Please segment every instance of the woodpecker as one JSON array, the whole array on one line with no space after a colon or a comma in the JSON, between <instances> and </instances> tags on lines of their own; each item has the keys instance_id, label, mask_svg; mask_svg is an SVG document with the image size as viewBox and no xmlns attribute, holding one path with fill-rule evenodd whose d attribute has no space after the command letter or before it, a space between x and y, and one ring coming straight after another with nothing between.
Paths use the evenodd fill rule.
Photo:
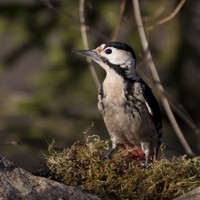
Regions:
<instances>
[{"instance_id":1,"label":"woodpecker","mask_svg":"<svg viewBox=\"0 0 200 200\"><path fill-rule=\"evenodd\" d=\"M124 145L130 152L130 148L135 149L140 155L143 154L144 158L143 165L148 168L150 162L153 158L157 158L162 132L162 122L161 115L158 103L150 88L136 73L136 55L132 48L127 44L120 42L107 42L92 50L79 50L73 51L74 53L88 57L101 66L106 72L106 76L99 90L98 99L98 107L101 112L112 142L112 148L109 156L110 158L120 145Z\"/></svg>"}]
</instances>

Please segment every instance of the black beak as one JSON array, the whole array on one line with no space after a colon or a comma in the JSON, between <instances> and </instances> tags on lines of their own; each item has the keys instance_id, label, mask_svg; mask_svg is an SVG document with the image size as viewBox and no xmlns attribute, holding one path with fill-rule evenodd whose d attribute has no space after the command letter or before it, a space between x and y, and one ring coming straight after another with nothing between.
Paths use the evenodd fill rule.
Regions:
<instances>
[{"instance_id":1,"label":"black beak","mask_svg":"<svg viewBox=\"0 0 200 200\"><path fill-rule=\"evenodd\" d=\"M71 52L84 56L88 57L94 60L94 61L98 61L100 58L96 51L94 50L75 50Z\"/></svg>"}]
</instances>

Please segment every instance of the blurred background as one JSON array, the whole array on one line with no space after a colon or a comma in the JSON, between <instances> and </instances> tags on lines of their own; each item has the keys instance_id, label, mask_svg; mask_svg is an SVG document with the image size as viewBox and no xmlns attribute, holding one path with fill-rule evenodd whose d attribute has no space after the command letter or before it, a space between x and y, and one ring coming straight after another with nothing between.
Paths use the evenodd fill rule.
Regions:
<instances>
[{"instance_id":1,"label":"blurred background","mask_svg":"<svg viewBox=\"0 0 200 200\"><path fill-rule=\"evenodd\" d=\"M72 50L83 49L79 20L79 1L61 0L50 1L46 0L0 0L0 139L0 156L5 156L24 169L31 171L36 167L46 152L49 144L55 140L55 147L60 149L73 144L76 140L84 138L84 132L90 127L89 134L95 134L100 135L102 139L108 139L109 137L103 122L102 117L97 107L97 89L89 71L85 58L72 54ZM200 124L200 91L199 87L200 81L200 1L186 1L178 14L171 20L164 24L155 26L156 22L170 15L180 1L174 0L151 0L140 0L141 11L153 58L167 95L173 105L175 115L182 130L191 148L197 155L200 151L198 128ZM138 33L133 11L132 1L118 0L97 1L85 0L85 16L87 28L87 33L90 49L95 48L99 45L116 37L117 40L127 43L134 48L138 61L138 72L151 86L159 100L159 94L154 89L149 71L145 64L143 51ZM169 157L186 154L175 134L160 103L161 107L164 126L163 142L166 146L165 155ZM95 64L95 69L101 82L106 74Z\"/></svg>"}]
</instances>

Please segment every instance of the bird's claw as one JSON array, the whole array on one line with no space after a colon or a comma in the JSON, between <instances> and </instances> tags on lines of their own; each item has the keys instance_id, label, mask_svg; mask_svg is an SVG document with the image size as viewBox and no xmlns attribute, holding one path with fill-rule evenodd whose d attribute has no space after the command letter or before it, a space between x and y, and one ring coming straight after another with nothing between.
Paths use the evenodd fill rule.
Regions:
<instances>
[{"instance_id":1,"label":"bird's claw","mask_svg":"<svg viewBox=\"0 0 200 200\"><path fill-rule=\"evenodd\" d=\"M106 154L102 154L101 153L100 158L104 160L108 159L112 159L111 158L109 155L109 153L104 153Z\"/></svg>"}]
</instances>

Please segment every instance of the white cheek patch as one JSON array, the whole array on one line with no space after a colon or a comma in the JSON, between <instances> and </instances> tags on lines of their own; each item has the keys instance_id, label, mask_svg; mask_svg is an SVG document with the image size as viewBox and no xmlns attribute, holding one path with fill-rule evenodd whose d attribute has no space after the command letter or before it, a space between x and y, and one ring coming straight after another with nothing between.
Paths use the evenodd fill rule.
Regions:
<instances>
[{"instance_id":1,"label":"white cheek patch","mask_svg":"<svg viewBox=\"0 0 200 200\"><path fill-rule=\"evenodd\" d=\"M112 54L110 58L110 62L112 62L112 63L117 65L120 64L120 65L124 63L124 61L128 59L127 56L127 55L124 51L118 50L117 52Z\"/></svg>"},{"instance_id":2,"label":"white cheek patch","mask_svg":"<svg viewBox=\"0 0 200 200\"><path fill-rule=\"evenodd\" d=\"M124 63L125 61L129 59L129 55L127 55L127 53L125 51L111 47L107 47L109 48L103 49L105 50L101 52L101 55L109 60L109 62L115 65L120 65ZM110 54L106 54L105 51L107 49L111 49L112 51L112 53Z\"/></svg>"}]
</instances>

